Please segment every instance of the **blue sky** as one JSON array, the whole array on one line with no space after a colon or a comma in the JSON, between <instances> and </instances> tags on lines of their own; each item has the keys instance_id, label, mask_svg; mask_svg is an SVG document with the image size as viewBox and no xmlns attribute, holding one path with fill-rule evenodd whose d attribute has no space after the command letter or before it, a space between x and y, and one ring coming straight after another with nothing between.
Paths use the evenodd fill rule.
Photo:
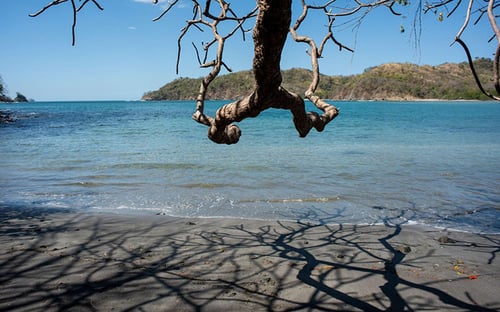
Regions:
<instances>
[{"instance_id":1,"label":"blue sky","mask_svg":"<svg viewBox=\"0 0 500 312\"><path fill-rule=\"evenodd\" d=\"M17 92L39 101L62 100L139 100L144 92L155 89L172 80L181 77L200 77L208 73L207 69L200 69L191 44L210 39L194 31L184 41L179 75L175 73L177 49L177 38L185 21L191 17L190 1L183 0L166 16L158 22L151 21L162 12L165 3L154 6L150 0L100 0L105 11L100 11L91 4L78 16L75 47L71 45L72 10L69 2L52 8L35 19L27 15L35 12L51 1L13 0L0 0L0 13L1 44L0 53L0 75L11 97ZM353 30L352 23L334 28L336 38L355 50L355 54L345 51L339 51L337 46L329 44L320 63L320 72L330 75L348 75L360 73L368 67L390 62L405 62L434 65L450 62L461 62L467 60L459 45L449 46L464 20L465 1L461 11L456 13L452 18L439 22L435 14L423 15L421 38L417 47L413 30L414 14L417 9L415 3L401 10L404 16L393 16L384 9L371 11L357 30ZM242 42L239 35L227 43L225 50L225 62L235 71L251 69L253 48L250 33L246 41ZM474 57L492 57L496 42L487 42L492 33L485 18L480 24L470 27L462 37L470 46ZM295 43L289 38L282 57L282 68L304 67L308 68L310 64L305 45ZM314 23L305 24L301 34L321 35L327 22L318 15L311 18ZM255 0L237 0L233 8L241 11L254 5ZM300 7L295 7L294 15L300 14ZM404 34L400 30L402 25L405 29ZM339 0L339 5L347 0ZM301 1L295 0L296 6Z\"/></svg>"}]
</instances>

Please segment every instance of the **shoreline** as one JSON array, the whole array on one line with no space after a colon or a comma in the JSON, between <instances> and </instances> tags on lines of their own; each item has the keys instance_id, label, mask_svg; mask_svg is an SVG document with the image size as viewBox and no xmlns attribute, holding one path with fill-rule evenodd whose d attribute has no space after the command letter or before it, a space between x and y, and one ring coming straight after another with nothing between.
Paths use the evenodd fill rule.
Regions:
<instances>
[{"instance_id":1,"label":"shoreline","mask_svg":"<svg viewBox=\"0 0 500 312\"><path fill-rule=\"evenodd\" d=\"M500 235L441 230L420 225L373 225L319 224L302 222L224 218L180 218L158 215L128 214L42 209L21 209L0 207L0 242L3 246L0 256L0 310L5 311L92 311L127 310L164 311L168 310L191 311L236 310L248 311L325 310L360 311L413 310L494 311L500 309L500 301L497 294L500 289L500 264L496 256L500 249Z\"/></svg>"},{"instance_id":2,"label":"shoreline","mask_svg":"<svg viewBox=\"0 0 500 312\"><path fill-rule=\"evenodd\" d=\"M218 215L210 216L186 216L170 214L153 209L149 210L145 210L129 208L112 209L104 208L90 208L86 210L72 209L68 211L95 214L121 215L142 218L157 218L161 217L179 219L205 219L209 220L213 219L218 220L240 220L250 222L288 222L295 223L299 222L317 225L324 225L341 224L347 226L385 226L386 224L397 224L389 222L357 222L353 223L349 222L334 222L336 219L319 218L319 220L313 219L298 219L254 217L222 216ZM465 224L457 224L456 227L443 225L426 223L412 220L405 221L398 224L403 227L410 227L427 231L437 231L465 233L479 235L500 235L500 232L472 226ZM55 208L57 209L66 210L68 208Z\"/></svg>"}]
</instances>

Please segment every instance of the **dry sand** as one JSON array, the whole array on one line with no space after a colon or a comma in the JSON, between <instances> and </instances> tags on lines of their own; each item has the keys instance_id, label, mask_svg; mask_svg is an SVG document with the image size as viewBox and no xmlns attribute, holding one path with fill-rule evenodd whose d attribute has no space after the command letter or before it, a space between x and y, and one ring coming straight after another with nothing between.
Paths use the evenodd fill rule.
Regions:
<instances>
[{"instance_id":1,"label":"dry sand","mask_svg":"<svg viewBox=\"0 0 500 312\"><path fill-rule=\"evenodd\" d=\"M181 219L162 216L121 215L108 213L88 213L0 207L0 311L319 311L500 311L500 268L498 259L500 236L453 232L414 226L323 225L306 223L228 219Z\"/></svg>"}]
</instances>

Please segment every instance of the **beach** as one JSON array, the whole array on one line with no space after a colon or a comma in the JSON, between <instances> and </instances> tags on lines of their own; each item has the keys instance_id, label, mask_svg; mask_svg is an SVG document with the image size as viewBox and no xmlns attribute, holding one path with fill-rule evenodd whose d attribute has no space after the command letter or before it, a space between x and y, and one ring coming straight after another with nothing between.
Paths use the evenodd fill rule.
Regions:
<instances>
[{"instance_id":1,"label":"beach","mask_svg":"<svg viewBox=\"0 0 500 312\"><path fill-rule=\"evenodd\" d=\"M174 218L169 216L57 209L27 208L1 206L0 211L0 286L0 311L307 311L499 311L500 267L497 255L500 249L500 234L477 234L405 224L357 225L226 218Z\"/></svg>"},{"instance_id":2,"label":"beach","mask_svg":"<svg viewBox=\"0 0 500 312\"><path fill-rule=\"evenodd\" d=\"M244 134L237 145L219 146L206 139L206 128L193 124L191 117L193 106L188 102L85 101L24 103L0 108L9 112L13 122L1 123L0 231L0 311L394 311L500 311L500 269L497 255L500 249L500 166L500 105L488 102L340 102L341 116L322 133L313 132L305 139L297 137L290 115L272 109L240 124ZM206 105L211 114L224 103L212 100Z\"/></svg>"}]
</instances>

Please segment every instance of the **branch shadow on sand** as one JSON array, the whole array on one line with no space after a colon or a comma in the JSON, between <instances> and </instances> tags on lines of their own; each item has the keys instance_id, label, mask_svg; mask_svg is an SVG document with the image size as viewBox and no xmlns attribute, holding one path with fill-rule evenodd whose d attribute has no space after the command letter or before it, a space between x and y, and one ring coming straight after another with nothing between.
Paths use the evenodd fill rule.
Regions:
<instances>
[{"instance_id":1,"label":"branch shadow on sand","mask_svg":"<svg viewBox=\"0 0 500 312\"><path fill-rule=\"evenodd\" d=\"M219 309L251 311L415 311L419 310L460 311L498 311L500 302L494 295L484 294L484 288L494 294L498 286L498 265L495 256L499 249L499 236L450 233L446 235L454 236L453 243L438 243L436 230L422 229L412 230L389 219L383 220L384 226L334 224L336 216L331 216L320 223L219 219L180 219L160 217L152 218L44 210L0 207L0 241L3 247L0 256L0 311L38 310L51 311L210 311ZM475 256L468 259L464 252Z\"/></svg>"}]
</instances>

